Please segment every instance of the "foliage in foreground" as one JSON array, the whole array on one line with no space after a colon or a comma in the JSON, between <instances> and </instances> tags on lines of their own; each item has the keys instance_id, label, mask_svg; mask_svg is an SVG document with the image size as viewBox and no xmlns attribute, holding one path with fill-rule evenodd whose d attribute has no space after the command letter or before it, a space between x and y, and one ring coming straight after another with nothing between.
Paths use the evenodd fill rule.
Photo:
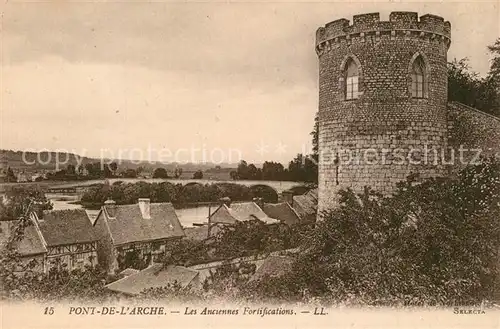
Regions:
<instances>
[{"instance_id":1,"label":"foliage in foreground","mask_svg":"<svg viewBox=\"0 0 500 329\"><path fill-rule=\"evenodd\" d=\"M37 301L41 302L50 301L88 301L97 302L109 300L111 294L105 287L107 275L97 267L88 267L84 269L76 269L71 271L59 266L55 266L46 273L39 273L29 270L22 273L18 273L12 272L8 275L3 275L2 281L4 285L1 298L13 301Z\"/></svg>"},{"instance_id":2,"label":"foliage in foreground","mask_svg":"<svg viewBox=\"0 0 500 329\"><path fill-rule=\"evenodd\" d=\"M173 265L190 266L196 264L237 258L242 257L255 256L268 254L274 251L284 250L298 247L304 239L304 235L311 229L311 225L300 225L288 226L284 224L267 225L260 221L256 220L239 222L234 225L218 227L218 231L212 238L202 241L196 241L185 239L175 242L167 246L167 255L164 260L165 265L175 264Z\"/></svg>"},{"instance_id":3,"label":"foliage in foreground","mask_svg":"<svg viewBox=\"0 0 500 329\"><path fill-rule=\"evenodd\" d=\"M360 196L350 191L343 191L341 207L324 214L324 220L317 225L307 244L307 251L299 257L291 272L278 279L263 280L251 286L247 291L252 299L306 300L317 299L327 303L346 302L367 305L453 305L476 304L482 301L498 298L500 267L500 161L489 160L480 165L466 168L455 178L429 179L418 185L410 178L399 185L396 193L391 197L383 197L367 188Z\"/></svg>"},{"instance_id":4,"label":"foliage in foreground","mask_svg":"<svg viewBox=\"0 0 500 329\"><path fill-rule=\"evenodd\" d=\"M16 220L24 216L27 208L38 211L49 210L53 208L51 201L46 198L42 190L36 187L27 188L20 186L14 186L6 190L3 198L1 198L0 207L0 220L5 221Z\"/></svg>"}]
</instances>

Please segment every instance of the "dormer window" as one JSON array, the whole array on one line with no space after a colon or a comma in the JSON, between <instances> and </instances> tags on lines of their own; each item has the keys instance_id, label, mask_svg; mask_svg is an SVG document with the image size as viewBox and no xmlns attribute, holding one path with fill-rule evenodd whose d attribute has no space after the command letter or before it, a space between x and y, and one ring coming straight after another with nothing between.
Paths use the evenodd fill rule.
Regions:
<instances>
[{"instance_id":1,"label":"dormer window","mask_svg":"<svg viewBox=\"0 0 500 329\"><path fill-rule=\"evenodd\" d=\"M359 98L359 71L358 67L351 57L346 63L345 72L345 100L351 100Z\"/></svg>"}]
</instances>

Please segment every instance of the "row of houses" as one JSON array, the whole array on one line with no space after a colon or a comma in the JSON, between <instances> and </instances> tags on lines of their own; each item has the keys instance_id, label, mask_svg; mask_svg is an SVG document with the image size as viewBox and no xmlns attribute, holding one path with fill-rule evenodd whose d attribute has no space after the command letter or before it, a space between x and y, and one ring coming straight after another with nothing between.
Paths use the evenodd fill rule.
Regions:
<instances>
[{"instance_id":1,"label":"row of houses","mask_svg":"<svg viewBox=\"0 0 500 329\"><path fill-rule=\"evenodd\" d=\"M300 208L294 207L288 202L276 204L265 204L258 200L251 202L231 203L230 199L223 199L220 205L208 215L208 225L192 228L183 228L171 203L151 203L149 199L142 198L134 205L118 205L112 200L106 201L96 217L83 209L67 210L55 210L39 212L33 211L30 216L31 225L26 228L23 239L15 245L23 263L34 262L36 270L46 272L53 266L65 265L69 270L98 264L109 273L116 273L130 267L143 268L158 261L164 255L167 245L178 239L188 238L201 240L209 237L214 228L219 225L231 225L238 221L259 220L270 225L278 223L294 224L309 220L309 214L301 215ZM0 221L0 244L4 244L16 225L16 221ZM296 206L301 203L294 199Z\"/></svg>"}]
</instances>

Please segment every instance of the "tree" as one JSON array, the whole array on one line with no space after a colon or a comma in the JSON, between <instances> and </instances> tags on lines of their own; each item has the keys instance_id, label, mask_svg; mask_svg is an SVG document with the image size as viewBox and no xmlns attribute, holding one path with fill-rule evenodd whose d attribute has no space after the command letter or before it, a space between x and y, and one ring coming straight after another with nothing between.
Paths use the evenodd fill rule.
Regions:
<instances>
[{"instance_id":1,"label":"tree","mask_svg":"<svg viewBox=\"0 0 500 329\"><path fill-rule=\"evenodd\" d=\"M110 162L109 168L113 173L113 175L115 175L118 168L118 164L116 162L112 162L111 164Z\"/></svg>"},{"instance_id":2,"label":"tree","mask_svg":"<svg viewBox=\"0 0 500 329\"><path fill-rule=\"evenodd\" d=\"M22 217L28 208L37 211L50 210L53 206L50 200L47 199L44 192L39 187L25 187L15 186L10 188L6 189L3 201L0 204L0 220L15 220L18 218Z\"/></svg>"},{"instance_id":3,"label":"tree","mask_svg":"<svg viewBox=\"0 0 500 329\"><path fill-rule=\"evenodd\" d=\"M103 164L103 168L102 173L106 179L107 178L113 177L113 173L110 169L109 165L107 164Z\"/></svg>"},{"instance_id":4,"label":"tree","mask_svg":"<svg viewBox=\"0 0 500 329\"><path fill-rule=\"evenodd\" d=\"M135 178L137 177L137 173L136 170L132 169L126 169L124 173L123 171L123 177L128 178Z\"/></svg>"},{"instance_id":5,"label":"tree","mask_svg":"<svg viewBox=\"0 0 500 329\"><path fill-rule=\"evenodd\" d=\"M66 175L72 176L76 175L76 169L74 165L72 164L68 164L66 168L66 172L65 170Z\"/></svg>"},{"instance_id":6,"label":"tree","mask_svg":"<svg viewBox=\"0 0 500 329\"><path fill-rule=\"evenodd\" d=\"M238 165L237 170L237 174L239 179L248 179L249 175L248 165L246 161L242 160L241 160Z\"/></svg>"},{"instance_id":7,"label":"tree","mask_svg":"<svg viewBox=\"0 0 500 329\"><path fill-rule=\"evenodd\" d=\"M277 162L270 162L266 161L263 165L262 170L262 179L265 180L282 180L286 179L285 170L282 164Z\"/></svg>"},{"instance_id":8,"label":"tree","mask_svg":"<svg viewBox=\"0 0 500 329\"><path fill-rule=\"evenodd\" d=\"M183 184L173 184L169 182L153 183L142 182L130 183L122 183L118 184L97 184L86 189L81 198L81 202L84 207L91 208L100 208L105 201L111 198L118 204L135 204L138 198L150 198L152 202L170 202L180 204L188 202L213 202L224 196L230 197L233 201L251 201L253 197L249 187L243 185L231 183L197 184L199 183Z\"/></svg>"},{"instance_id":9,"label":"tree","mask_svg":"<svg viewBox=\"0 0 500 329\"><path fill-rule=\"evenodd\" d=\"M288 168L288 172L290 180L296 181L309 182L317 183L318 175L318 168L316 162L309 156L305 156L302 154L298 154L289 164Z\"/></svg>"},{"instance_id":10,"label":"tree","mask_svg":"<svg viewBox=\"0 0 500 329\"><path fill-rule=\"evenodd\" d=\"M237 171L233 170L228 174L230 174L230 178L233 180L234 180L238 179L238 175Z\"/></svg>"},{"instance_id":11,"label":"tree","mask_svg":"<svg viewBox=\"0 0 500 329\"><path fill-rule=\"evenodd\" d=\"M247 179L254 180L260 180L261 178L261 170L254 165L255 164L250 164L249 166L248 164L247 171L248 169Z\"/></svg>"},{"instance_id":12,"label":"tree","mask_svg":"<svg viewBox=\"0 0 500 329\"><path fill-rule=\"evenodd\" d=\"M11 167L8 167L7 169L6 178L6 182L17 182L17 178Z\"/></svg>"},{"instance_id":13,"label":"tree","mask_svg":"<svg viewBox=\"0 0 500 329\"><path fill-rule=\"evenodd\" d=\"M500 38L498 38L493 45L488 46L488 49L493 56L493 58L491 61L490 70L488 75L498 83L500 80Z\"/></svg>"},{"instance_id":14,"label":"tree","mask_svg":"<svg viewBox=\"0 0 500 329\"><path fill-rule=\"evenodd\" d=\"M84 170L84 166L82 165L78 165L76 169L76 174L78 175L82 175Z\"/></svg>"},{"instance_id":15,"label":"tree","mask_svg":"<svg viewBox=\"0 0 500 329\"><path fill-rule=\"evenodd\" d=\"M315 162L317 165L319 154L319 112L316 112L314 119L314 126L313 130L310 134L312 137L312 146L313 146L312 150L313 152L311 156L312 158Z\"/></svg>"},{"instance_id":16,"label":"tree","mask_svg":"<svg viewBox=\"0 0 500 329\"><path fill-rule=\"evenodd\" d=\"M94 171L94 167L92 163L89 163L85 164L85 167L87 171L89 176L93 176L95 175Z\"/></svg>"},{"instance_id":17,"label":"tree","mask_svg":"<svg viewBox=\"0 0 500 329\"><path fill-rule=\"evenodd\" d=\"M251 180L258 180L262 179L262 171L259 167L258 169L254 164L247 164L247 162L243 160L242 159L238 165L236 174L237 174L238 179Z\"/></svg>"},{"instance_id":18,"label":"tree","mask_svg":"<svg viewBox=\"0 0 500 329\"><path fill-rule=\"evenodd\" d=\"M498 87L499 85L493 74L483 79L479 77L478 73L471 71L468 63L468 59L465 58L458 61L455 59L448 64L448 100L452 101L456 101L494 115L500 116L500 103Z\"/></svg>"},{"instance_id":19,"label":"tree","mask_svg":"<svg viewBox=\"0 0 500 329\"><path fill-rule=\"evenodd\" d=\"M138 175L145 170L144 169L142 166L140 166L136 168L137 175Z\"/></svg>"},{"instance_id":20,"label":"tree","mask_svg":"<svg viewBox=\"0 0 500 329\"><path fill-rule=\"evenodd\" d=\"M193 179L202 179L203 177L203 172L201 170L197 170L193 175Z\"/></svg>"},{"instance_id":21,"label":"tree","mask_svg":"<svg viewBox=\"0 0 500 329\"><path fill-rule=\"evenodd\" d=\"M279 198L278 193L271 187L267 185L262 185L258 184L260 185L255 185L250 188L253 196L257 198L262 198L263 202L270 203L277 203Z\"/></svg>"},{"instance_id":22,"label":"tree","mask_svg":"<svg viewBox=\"0 0 500 329\"><path fill-rule=\"evenodd\" d=\"M163 168L159 167L161 168L156 168L153 173L153 178L162 178L164 179L169 178L167 170L164 168Z\"/></svg>"},{"instance_id":23,"label":"tree","mask_svg":"<svg viewBox=\"0 0 500 329\"><path fill-rule=\"evenodd\" d=\"M183 173L183 169L179 167L176 167L174 171L174 175L176 179L177 178L181 177L182 173Z\"/></svg>"}]
</instances>

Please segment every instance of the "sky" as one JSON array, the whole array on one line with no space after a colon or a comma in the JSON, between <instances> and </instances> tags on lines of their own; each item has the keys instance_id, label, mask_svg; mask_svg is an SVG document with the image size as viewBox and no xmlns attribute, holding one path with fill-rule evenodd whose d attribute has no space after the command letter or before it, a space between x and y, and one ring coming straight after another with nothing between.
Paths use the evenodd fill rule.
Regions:
<instances>
[{"instance_id":1,"label":"sky","mask_svg":"<svg viewBox=\"0 0 500 329\"><path fill-rule=\"evenodd\" d=\"M298 153L307 153L311 147L311 132L318 101L318 66L314 46L316 29L330 21L363 13L380 12L382 20L387 20L391 11L416 11L421 15L430 13L442 16L452 24L452 41L447 59L468 57L473 70L485 76L489 67L488 47L500 34L500 10L497 2L291 2L167 2L143 3L133 2L93 3L56 1L39 3L10 1L2 3L0 95L1 122L0 148L26 151L65 150L86 156L186 162L190 161L237 162L240 158L257 163L270 160L286 163Z\"/></svg>"}]
</instances>

